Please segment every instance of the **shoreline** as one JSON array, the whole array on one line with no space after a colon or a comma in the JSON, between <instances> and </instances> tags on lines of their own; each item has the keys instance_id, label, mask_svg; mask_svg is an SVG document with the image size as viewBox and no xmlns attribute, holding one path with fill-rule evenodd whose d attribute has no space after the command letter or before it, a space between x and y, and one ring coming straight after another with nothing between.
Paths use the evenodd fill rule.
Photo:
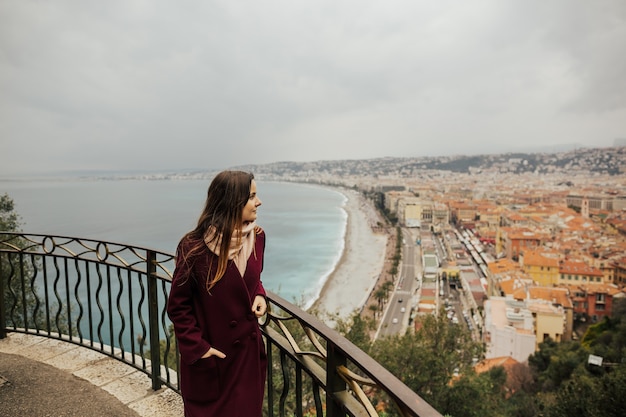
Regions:
<instances>
[{"instance_id":1,"label":"shoreline","mask_svg":"<svg viewBox=\"0 0 626 417\"><path fill-rule=\"evenodd\" d=\"M320 291L318 296L307 310L316 310L324 314L336 315L341 318L347 318L355 311L360 311L364 306L384 267L385 253L388 237L386 233L376 233L371 228L380 220L380 216L373 207L371 202L367 200L359 193L353 190L338 189L346 198L343 208L347 215L342 253L332 272L327 277Z\"/></svg>"}]
</instances>

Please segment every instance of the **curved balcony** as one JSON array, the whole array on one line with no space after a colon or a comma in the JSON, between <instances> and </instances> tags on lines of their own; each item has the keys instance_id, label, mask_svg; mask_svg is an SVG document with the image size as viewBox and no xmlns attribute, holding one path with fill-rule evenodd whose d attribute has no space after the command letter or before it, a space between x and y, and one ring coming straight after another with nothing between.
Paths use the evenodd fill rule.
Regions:
<instances>
[{"instance_id":1,"label":"curved balcony","mask_svg":"<svg viewBox=\"0 0 626 417\"><path fill-rule=\"evenodd\" d=\"M179 393L177 372L178 353L165 307L174 265L174 258L172 254L122 244L71 237L18 233L0 233L0 338L6 337L7 332L22 332L65 341L102 353L145 373L155 391L164 385ZM320 320L274 294L268 293L269 311L261 323L269 358L265 414L269 416L376 416L383 410L402 416L441 416L438 412L370 357Z\"/></svg>"}]
</instances>

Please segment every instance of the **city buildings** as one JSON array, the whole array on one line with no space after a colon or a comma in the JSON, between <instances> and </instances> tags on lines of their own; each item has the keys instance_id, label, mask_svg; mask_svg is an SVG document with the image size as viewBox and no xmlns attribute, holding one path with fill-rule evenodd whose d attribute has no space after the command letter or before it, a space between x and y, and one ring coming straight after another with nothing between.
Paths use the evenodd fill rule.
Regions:
<instances>
[{"instance_id":1,"label":"city buildings","mask_svg":"<svg viewBox=\"0 0 626 417\"><path fill-rule=\"evenodd\" d=\"M562 341L582 336L580 328L611 315L615 301L626 296L626 181L626 147L583 149L553 154L509 154L463 157L384 158L355 161L323 161L303 164L291 163L249 167L262 178L336 185L358 189L380 202L402 227L413 228L438 236L442 241L442 253L437 254L439 262L424 258L429 281L440 282L432 275L459 277L454 283L462 293L468 326L486 343L486 358L511 357L523 363L546 338ZM437 315L437 308L423 310ZM438 294L424 294L429 300Z\"/></svg>"}]
</instances>

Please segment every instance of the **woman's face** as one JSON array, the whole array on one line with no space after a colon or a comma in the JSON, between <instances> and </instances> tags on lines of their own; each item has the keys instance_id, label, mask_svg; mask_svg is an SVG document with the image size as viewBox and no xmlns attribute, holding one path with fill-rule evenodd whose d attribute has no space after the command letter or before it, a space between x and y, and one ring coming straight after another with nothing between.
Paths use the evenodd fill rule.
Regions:
<instances>
[{"instance_id":1,"label":"woman's face","mask_svg":"<svg viewBox=\"0 0 626 417\"><path fill-rule=\"evenodd\" d=\"M249 198L243 209L242 218L243 222L246 223L255 221L257 217L257 209L262 203L257 195L256 182L253 180L251 181Z\"/></svg>"}]
</instances>

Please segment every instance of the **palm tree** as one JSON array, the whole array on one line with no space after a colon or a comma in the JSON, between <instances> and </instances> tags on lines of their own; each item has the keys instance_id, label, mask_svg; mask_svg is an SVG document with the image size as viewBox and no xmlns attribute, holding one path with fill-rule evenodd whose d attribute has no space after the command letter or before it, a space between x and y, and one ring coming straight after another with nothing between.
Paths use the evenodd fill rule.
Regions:
<instances>
[{"instance_id":1,"label":"palm tree","mask_svg":"<svg viewBox=\"0 0 626 417\"><path fill-rule=\"evenodd\" d=\"M376 317L377 319L378 310L379 312L379 307L377 305L371 304L368 308L372 313L375 319Z\"/></svg>"},{"instance_id":2,"label":"palm tree","mask_svg":"<svg viewBox=\"0 0 626 417\"><path fill-rule=\"evenodd\" d=\"M386 299L387 293L384 288L381 287L375 291L374 296L378 302L378 306L382 311L383 301Z\"/></svg>"},{"instance_id":3,"label":"palm tree","mask_svg":"<svg viewBox=\"0 0 626 417\"><path fill-rule=\"evenodd\" d=\"M391 291L394 285L393 281L389 280L387 280L382 284L382 288L385 292L385 298L388 298L388 295Z\"/></svg>"}]
</instances>

